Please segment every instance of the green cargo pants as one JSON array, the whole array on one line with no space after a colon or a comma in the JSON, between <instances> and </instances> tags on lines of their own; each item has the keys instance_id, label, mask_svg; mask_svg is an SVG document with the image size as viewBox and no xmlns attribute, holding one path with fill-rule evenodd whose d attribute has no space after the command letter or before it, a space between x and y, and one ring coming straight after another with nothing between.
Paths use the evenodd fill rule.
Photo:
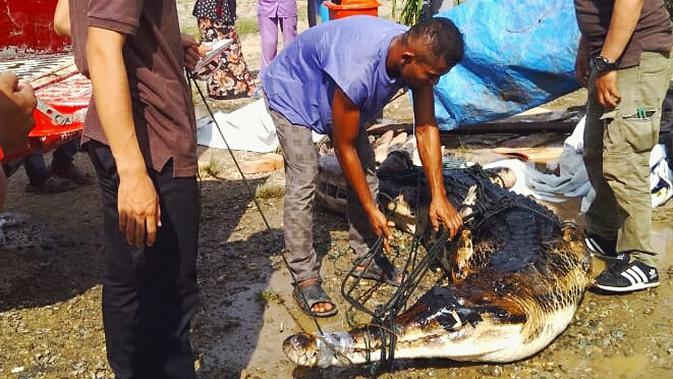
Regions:
<instances>
[{"instance_id":1,"label":"green cargo pants","mask_svg":"<svg viewBox=\"0 0 673 379\"><path fill-rule=\"evenodd\" d=\"M673 71L673 60L659 53L643 52L639 66L617 70L617 86L622 98L616 109L606 109L598 103L595 96L594 73L590 75L586 123L584 137L584 160L590 180L596 192L596 197L586 215L589 231L606 239L617 241L617 251L629 253L635 258L653 266L654 253L650 240L652 208L649 181L649 158L651 150L658 140L662 105Z\"/></svg>"}]
</instances>

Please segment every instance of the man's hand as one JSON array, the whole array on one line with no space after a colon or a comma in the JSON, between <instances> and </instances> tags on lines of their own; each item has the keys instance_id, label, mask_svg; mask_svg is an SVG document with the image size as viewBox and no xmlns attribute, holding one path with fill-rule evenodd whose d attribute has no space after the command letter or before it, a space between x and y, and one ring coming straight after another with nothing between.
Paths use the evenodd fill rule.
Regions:
<instances>
[{"instance_id":1,"label":"man's hand","mask_svg":"<svg viewBox=\"0 0 673 379\"><path fill-rule=\"evenodd\" d=\"M185 61L185 66L189 71L193 71L196 65L200 59L203 55L200 50L198 44L193 36L186 34L182 34L182 45L185 56L184 63Z\"/></svg>"},{"instance_id":2,"label":"man's hand","mask_svg":"<svg viewBox=\"0 0 673 379\"><path fill-rule=\"evenodd\" d=\"M6 152L10 152L25 145L27 136L34 124L32 113L36 106L37 102L33 90L29 85L19 82L17 76L12 73L0 73L0 145Z\"/></svg>"},{"instance_id":3,"label":"man's hand","mask_svg":"<svg viewBox=\"0 0 673 379\"><path fill-rule=\"evenodd\" d=\"M614 108L621 100L621 96L617 88L617 71L610 71L605 73L600 73L596 75L595 84L595 90L596 100L603 106L607 108Z\"/></svg>"},{"instance_id":4,"label":"man's hand","mask_svg":"<svg viewBox=\"0 0 673 379\"><path fill-rule=\"evenodd\" d=\"M198 45L198 52L200 56L205 56L208 52L212 50L212 47L202 42L202 43Z\"/></svg>"},{"instance_id":5,"label":"man's hand","mask_svg":"<svg viewBox=\"0 0 673 379\"><path fill-rule=\"evenodd\" d=\"M119 229L125 235L128 244L137 247L141 247L146 244L148 246L153 246L156 239L157 227L162 226L160 221L161 215L159 201L154 186L147 173L143 172L131 174L124 174L120 173L120 182L118 192L118 201Z\"/></svg>"},{"instance_id":6,"label":"man's hand","mask_svg":"<svg viewBox=\"0 0 673 379\"><path fill-rule=\"evenodd\" d=\"M384 214L377 208L376 208L366 212L373 232L379 237L383 236L384 240L384 249L388 252L390 249L390 242L393 237L390 227L394 227L395 224L391 221L388 221Z\"/></svg>"},{"instance_id":7,"label":"man's hand","mask_svg":"<svg viewBox=\"0 0 673 379\"><path fill-rule=\"evenodd\" d=\"M458 232L462 226L462 218L450 202L444 197L439 198L433 198L430 204L429 211L429 216L432 227L436 232L439 231L440 224L443 224L447 229L449 233L449 238L452 239Z\"/></svg>"}]
</instances>

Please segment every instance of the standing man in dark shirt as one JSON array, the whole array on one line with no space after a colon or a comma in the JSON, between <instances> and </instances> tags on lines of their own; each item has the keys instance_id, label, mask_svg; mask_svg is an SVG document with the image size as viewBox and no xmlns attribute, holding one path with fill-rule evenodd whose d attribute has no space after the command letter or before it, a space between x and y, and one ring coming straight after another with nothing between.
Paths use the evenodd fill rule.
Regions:
<instances>
[{"instance_id":1,"label":"standing man in dark shirt","mask_svg":"<svg viewBox=\"0 0 673 379\"><path fill-rule=\"evenodd\" d=\"M663 99L670 83L672 72L671 49L673 42L672 25L662 0L575 0L577 19L582 34L576 63L578 82L588 86L589 92L584 140L585 152L584 160L596 197L586 215L589 226L586 241L590 250L610 258L608 267L596 280L596 287L609 292L630 292L660 285L659 276L652 257L655 253L650 242L651 220L651 195L649 189L649 155L658 138Z\"/></svg>"},{"instance_id":2,"label":"standing man in dark shirt","mask_svg":"<svg viewBox=\"0 0 673 379\"><path fill-rule=\"evenodd\" d=\"M92 79L93 93L83 133L83 142L97 171L103 206L105 265L103 284L103 319L109 363L117 378L195 378L194 361L189 339L190 322L197 309L196 257L198 236L199 202L196 175L197 166L194 113L190 94L182 70L186 63L192 68L198 58L196 44L181 37L177 21L176 2L171 0L70 0L69 10L75 59L79 70Z\"/></svg>"}]
</instances>

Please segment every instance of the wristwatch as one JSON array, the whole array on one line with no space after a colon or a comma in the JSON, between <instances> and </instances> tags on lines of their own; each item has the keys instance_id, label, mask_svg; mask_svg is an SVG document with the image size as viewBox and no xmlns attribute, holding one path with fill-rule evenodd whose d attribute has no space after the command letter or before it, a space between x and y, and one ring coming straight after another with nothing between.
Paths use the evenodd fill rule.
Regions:
<instances>
[{"instance_id":1,"label":"wristwatch","mask_svg":"<svg viewBox=\"0 0 673 379\"><path fill-rule=\"evenodd\" d=\"M609 59L599 55L592 58L591 61L591 66L596 72L601 73L616 70L618 65L614 62L610 62Z\"/></svg>"}]
</instances>

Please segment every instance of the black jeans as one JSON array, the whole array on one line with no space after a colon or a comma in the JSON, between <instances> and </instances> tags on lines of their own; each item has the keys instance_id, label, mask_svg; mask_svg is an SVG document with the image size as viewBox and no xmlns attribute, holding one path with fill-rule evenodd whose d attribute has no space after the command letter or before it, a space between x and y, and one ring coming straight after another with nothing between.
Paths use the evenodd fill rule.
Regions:
<instances>
[{"instance_id":1,"label":"black jeans","mask_svg":"<svg viewBox=\"0 0 673 379\"><path fill-rule=\"evenodd\" d=\"M30 183L36 186L42 186L49 176L43 153L41 152L36 152L25 157L23 162L25 171ZM80 142L80 138L75 138L61 145L53 151L52 167L59 169L65 169L73 164L74 157L78 150Z\"/></svg>"},{"instance_id":2,"label":"black jeans","mask_svg":"<svg viewBox=\"0 0 673 379\"><path fill-rule=\"evenodd\" d=\"M153 247L136 248L128 245L124 236L118 229L117 195L119 180L114 159L108 146L91 140L85 147L91 158L99 179L102 195L104 227L105 268L103 282L103 318L107 352L109 363L118 379L137 378L147 379L162 378L190 379L195 377L193 355L190 343L190 322L198 308L198 289L196 281L196 265L199 219L199 192L195 177L173 178L173 163L168 163L161 172L147 169L155 187L160 201L162 226L158 230L157 240Z\"/></svg>"}]
</instances>

